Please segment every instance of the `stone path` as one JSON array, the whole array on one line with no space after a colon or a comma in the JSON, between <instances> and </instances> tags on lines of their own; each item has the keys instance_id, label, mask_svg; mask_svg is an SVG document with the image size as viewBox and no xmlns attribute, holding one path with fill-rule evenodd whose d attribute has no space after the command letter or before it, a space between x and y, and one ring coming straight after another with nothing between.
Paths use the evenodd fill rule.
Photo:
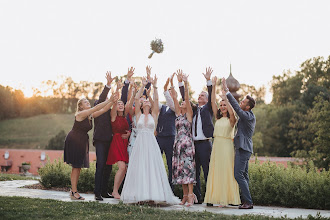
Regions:
<instances>
[{"instance_id":1,"label":"stone path","mask_svg":"<svg viewBox=\"0 0 330 220\"><path fill-rule=\"evenodd\" d=\"M165 207L161 207L158 209L169 210L174 210L181 211L179 210L194 211L206 211L214 213L230 215L242 215L246 214L259 215L265 216L295 218L300 217L307 218L308 215L316 216L318 212L322 217L326 217L330 219L330 210L317 210L311 209L289 208L276 207L254 206L254 209L248 210L241 210L234 206L225 208L213 207L208 207L204 204L199 205L195 205L191 207L186 207L178 205L171 206ZM18 188L27 185L31 185L39 182L36 180L16 180L12 181L0 181L0 196L20 196L32 198L51 199L69 202L71 202L68 192L55 191L49 190L30 189L24 188ZM101 203L118 204L120 200L112 199L104 199ZM87 194L79 193L87 199L84 201L94 201L94 194ZM80 201L73 201L76 202L82 202Z\"/></svg>"}]
</instances>

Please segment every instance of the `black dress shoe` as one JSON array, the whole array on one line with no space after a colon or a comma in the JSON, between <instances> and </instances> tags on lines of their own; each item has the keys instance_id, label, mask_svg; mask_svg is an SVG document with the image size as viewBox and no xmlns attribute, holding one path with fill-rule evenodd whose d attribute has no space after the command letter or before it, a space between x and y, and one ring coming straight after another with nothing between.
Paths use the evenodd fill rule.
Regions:
<instances>
[{"instance_id":1,"label":"black dress shoe","mask_svg":"<svg viewBox=\"0 0 330 220\"><path fill-rule=\"evenodd\" d=\"M104 193L100 195L104 198L114 198L111 194L107 193Z\"/></svg>"},{"instance_id":2,"label":"black dress shoe","mask_svg":"<svg viewBox=\"0 0 330 220\"><path fill-rule=\"evenodd\" d=\"M253 204L249 204L245 203L244 204L239 206L239 209L253 209Z\"/></svg>"},{"instance_id":3,"label":"black dress shoe","mask_svg":"<svg viewBox=\"0 0 330 220\"><path fill-rule=\"evenodd\" d=\"M101 195L95 195L95 200L99 201L103 201L103 199Z\"/></svg>"},{"instance_id":4,"label":"black dress shoe","mask_svg":"<svg viewBox=\"0 0 330 220\"><path fill-rule=\"evenodd\" d=\"M214 205L212 203L208 203L205 205L210 206L212 207Z\"/></svg>"}]
</instances>

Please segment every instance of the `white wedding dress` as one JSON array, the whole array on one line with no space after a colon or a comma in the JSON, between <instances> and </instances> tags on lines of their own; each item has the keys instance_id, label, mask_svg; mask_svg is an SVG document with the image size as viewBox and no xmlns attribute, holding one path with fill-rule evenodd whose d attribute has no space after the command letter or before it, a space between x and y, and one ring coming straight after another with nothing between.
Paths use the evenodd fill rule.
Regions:
<instances>
[{"instance_id":1,"label":"white wedding dress","mask_svg":"<svg viewBox=\"0 0 330 220\"><path fill-rule=\"evenodd\" d=\"M153 118L150 114L146 116L142 113L137 124L137 136L130 157L129 164L124 184L121 195L121 200L125 203L136 203L146 201L152 201L156 203L175 204L179 204L180 202L179 198L175 197L169 184L168 179L158 143L154 135L155 123Z\"/></svg>"}]
</instances>

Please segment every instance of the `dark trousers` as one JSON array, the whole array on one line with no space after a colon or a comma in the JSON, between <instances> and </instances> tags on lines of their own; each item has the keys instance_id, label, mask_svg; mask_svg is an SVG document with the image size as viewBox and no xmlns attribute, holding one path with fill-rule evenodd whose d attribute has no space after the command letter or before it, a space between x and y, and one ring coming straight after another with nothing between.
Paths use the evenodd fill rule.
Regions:
<instances>
[{"instance_id":1,"label":"dark trousers","mask_svg":"<svg viewBox=\"0 0 330 220\"><path fill-rule=\"evenodd\" d=\"M242 198L243 202L250 204L254 204L253 203L249 189L249 182L248 169L248 165L251 154L251 152L246 151L240 148L235 150L234 174L236 180L241 190Z\"/></svg>"},{"instance_id":2,"label":"dark trousers","mask_svg":"<svg viewBox=\"0 0 330 220\"><path fill-rule=\"evenodd\" d=\"M108 192L108 184L110 176L112 170L112 166L110 165L106 165L106 163L111 142L98 141L94 141L94 145L96 149L96 164L95 181L95 185L94 194L97 195L104 194Z\"/></svg>"},{"instance_id":3,"label":"dark trousers","mask_svg":"<svg viewBox=\"0 0 330 220\"><path fill-rule=\"evenodd\" d=\"M206 140L202 141L194 141L195 149L195 154L196 174L196 179L197 183L194 187L194 192L200 202L202 199L202 195L200 177L200 167L202 166L203 171L204 175L205 185L206 186L209 169L209 165L212 148L212 144L211 140Z\"/></svg>"},{"instance_id":4,"label":"dark trousers","mask_svg":"<svg viewBox=\"0 0 330 220\"><path fill-rule=\"evenodd\" d=\"M160 148L162 155L164 151L165 153L168 169L168 177L169 183L173 192L172 175L172 164L173 148L175 137L176 136L157 136L156 138Z\"/></svg>"}]
</instances>

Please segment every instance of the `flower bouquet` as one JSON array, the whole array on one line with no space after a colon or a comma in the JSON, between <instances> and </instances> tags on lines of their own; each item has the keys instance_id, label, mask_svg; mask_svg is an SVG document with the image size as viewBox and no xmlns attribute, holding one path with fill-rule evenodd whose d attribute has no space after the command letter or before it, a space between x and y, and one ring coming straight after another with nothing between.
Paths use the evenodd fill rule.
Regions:
<instances>
[{"instance_id":1,"label":"flower bouquet","mask_svg":"<svg viewBox=\"0 0 330 220\"><path fill-rule=\"evenodd\" d=\"M162 53L164 49L163 43L161 39L157 39L157 38L154 40L152 40L150 45L151 47L152 53L148 56L149 60L153 55L155 52L158 53Z\"/></svg>"}]
</instances>

